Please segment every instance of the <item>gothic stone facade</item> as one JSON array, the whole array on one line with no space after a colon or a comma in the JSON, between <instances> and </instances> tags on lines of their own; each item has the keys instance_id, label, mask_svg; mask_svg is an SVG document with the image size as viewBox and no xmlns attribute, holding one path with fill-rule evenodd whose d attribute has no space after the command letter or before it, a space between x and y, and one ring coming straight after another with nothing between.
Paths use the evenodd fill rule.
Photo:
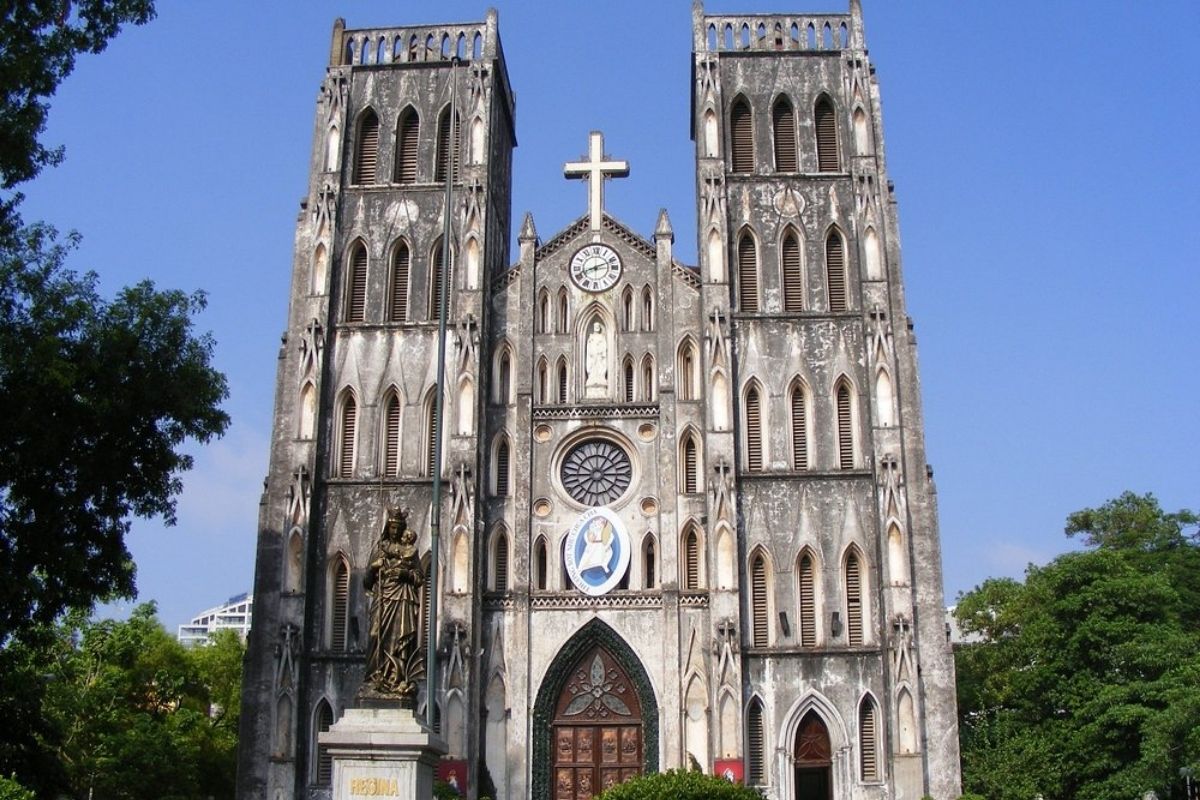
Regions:
<instances>
[{"instance_id":1,"label":"gothic stone facade","mask_svg":"<svg viewBox=\"0 0 1200 800\"><path fill-rule=\"evenodd\" d=\"M288 326L279 357L271 467L261 507L253 630L246 667L239 796L275 800L329 797L329 764L315 737L353 703L363 678L368 601L361 577L389 507L409 507L428 560L434 470L444 479L435 626L440 667L432 711L473 794L486 770L500 797L579 798L637 772L687 766L741 774L774 798L957 798L959 781L953 666L944 630L935 491L925 457L914 335L905 312L895 200L885 170L878 87L867 57L857 1L848 14L711 16L693 9L693 99L699 266L677 262L665 211L648 239L603 212L601 187L623 165L606 162L598 133L588 160L574 169L593 181L589 213L544 242L526 216L515 263L509 263L511 155L516 142L514 107L494 12L479 24L364 30L334 26L330 65L318 101L309 189L298 220ZM453 172L442 458L434 464L438 297L447 172ZM575 528L598 505L612 537L601 561L612 588L581 592Z\"/></svg>"}]
</instances>

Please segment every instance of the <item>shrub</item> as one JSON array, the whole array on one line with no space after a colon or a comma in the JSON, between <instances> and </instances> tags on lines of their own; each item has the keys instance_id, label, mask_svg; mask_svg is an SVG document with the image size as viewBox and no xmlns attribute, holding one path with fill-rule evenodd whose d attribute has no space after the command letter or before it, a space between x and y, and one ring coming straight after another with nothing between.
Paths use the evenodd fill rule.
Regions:
<instances>
[{"instance_id":1,"label":"shrub","mask_svg":"<svg viewBox=\"0 0 1200 800\"><path fill-rule=\"evenodd\" d=\"M0 800L35 800L35 793L23 786L13 778L8 778L0 777Z\"/></svg>"},{"instance_id":2,"label":"shrub","mask_svg":"<svg viewBox=\"0 0 1200 800\"><path fill-rule=\"evenodd\" d=\"M599 796L599 800L761 800L759 793L755 790L740 784L732 783L722 778L694 771L673 770L662 773L639 776L610 788Z\"/></svg>"}]
</instances>

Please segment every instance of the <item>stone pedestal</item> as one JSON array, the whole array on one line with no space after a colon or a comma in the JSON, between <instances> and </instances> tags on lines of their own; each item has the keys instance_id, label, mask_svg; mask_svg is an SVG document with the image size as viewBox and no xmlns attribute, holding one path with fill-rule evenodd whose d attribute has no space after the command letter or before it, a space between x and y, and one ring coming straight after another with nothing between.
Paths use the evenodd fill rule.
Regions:
<instances>
[{"instance_id":1,"label":"stone pedestal","mask_svg":"<svg viewBox=\"0 0 1200 800\"><path fill-rule=\"evenodd\" d=\"M396 797L417 800L430 800L432 796L435 765L447 751L446 743L419 723L410 709L392 708L352 708L327 731L319 734L319 743L331 756L333 765L332 784L332 800L359 800L376 797Z\"/></svg>"}]
</instances>

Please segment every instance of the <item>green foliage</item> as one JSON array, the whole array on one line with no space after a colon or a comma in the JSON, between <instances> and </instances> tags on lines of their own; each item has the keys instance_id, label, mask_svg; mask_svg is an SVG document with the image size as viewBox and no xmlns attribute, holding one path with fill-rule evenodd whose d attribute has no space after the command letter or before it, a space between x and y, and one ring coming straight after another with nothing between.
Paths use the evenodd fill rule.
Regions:
<instances>
[{"instance_id":1,"label":"green foliage","mask_svg":"<svg viewBox=\"0 0 1200 800\"><path fill-rule=\"evenodd\" d=\"M759 793L755 790L740 784L732 783L721 778L690 770L671 770L666 772L636 777L608 789L599 796L601 800L761 800Z\"/></svg>"},{"instance_id":2,"label":"green foliage","mask_svg":"<svg viewBox=\"0 0 1200 800\"><path fill-rule=\"evenodd\" d=\"M52 770L21 758L30 785L43 797L65 792L76 797L93 796L123 800L233 798L236 760L237 698L240 691L243 645L236 636L219 636L211 645L190 650L183 648L158 622L153 604L139 606L128 621L90 621L72 616L32 645L22 638L4 651L42 678L38 696L28 702L46 724L30 738L52 764Z\"/></svg>"},{"instance_id":3,"label":"green foliage","mask_svg":"<svg viewBox=\"0 0 1200 800\"><path fill-rule=\"evenodd\" d=\"M0 777L0 800L35 800L36 796L34 792L28 789L23 786L13 778L8 778Z\"/></svg>"},{"instance_id":4,"label":"green foliage","mask_svg":"<svg viewBox=\"0 0 1200 800\"><path fill-rule=\"evenodd\" d=\"M433 796L435 800L459 800L460 794L451 786L447 782L440 780L435 780L433 784Z\"/></svg>"},{"instance_id":5,"label":"green foliage","mask_svg":"<svg viewBox=\"0 0 1200 800\"><path fill-rule=\"evenodd\" d=\"M1180 796L1179 768L1200 759L1200 546L1195 529L1198 517L1189 511L1165 513L1153 497L1127 493L1099 508L1077 512L1068 518L1067 535L1082 535L1089 550L1065 554L1043 567L1030 566L1023 581L991 579L961 598L955 613L964 631L980 633L985 641L958 648L956 657L964 787L993 800L1026 800L1031 797L1127 800L1153 788L1162 797Z\"/></svg>"}]
</instances>

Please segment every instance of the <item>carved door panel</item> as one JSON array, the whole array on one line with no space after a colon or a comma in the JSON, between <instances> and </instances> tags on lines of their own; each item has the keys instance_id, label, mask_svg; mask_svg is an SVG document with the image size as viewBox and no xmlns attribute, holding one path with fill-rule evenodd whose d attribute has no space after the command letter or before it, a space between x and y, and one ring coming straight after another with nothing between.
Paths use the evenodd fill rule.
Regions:
<instances>
[{"instance_id":1,"label":"carved door panel","mask_svg":"<svg viewBox=\"0 0 1200 800\"><path fill-rule=\"evenodd\" d=\"M832 800L832 755L827 729L815 712L811 711L802 719L797 733L794 751L796 800Z\"/></svg>"},{"instance_id":2,"label":"carved door panel","mask_svg":"<svg viewBox=\"0 0 1200 800\"><path fill-rule=\"evenodd\" d=\"M555 752L554 774L554 800L588 800L609 787L641 773L643 760L642 723L636 694L628 677L607 652L598 647L585 654L571 674L556 707L553 737Z\"/></svg>"}]
</instances>

